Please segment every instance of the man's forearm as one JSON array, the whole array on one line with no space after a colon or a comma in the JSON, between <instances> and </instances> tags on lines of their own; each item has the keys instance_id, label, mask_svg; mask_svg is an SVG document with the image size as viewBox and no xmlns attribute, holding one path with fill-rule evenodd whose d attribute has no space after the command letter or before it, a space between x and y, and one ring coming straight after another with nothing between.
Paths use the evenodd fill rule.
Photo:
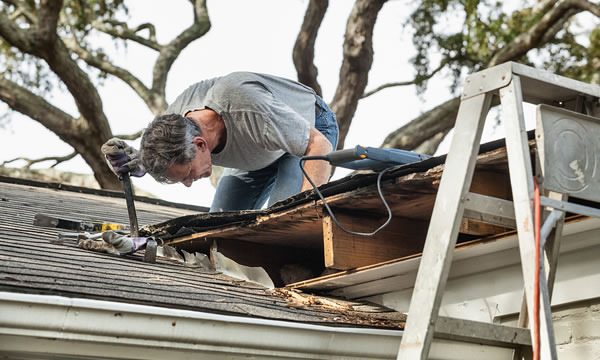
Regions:
<instances>
[{"instance_id":1,"label":"man's forearm","mask_svg":"<svg viewBox=\"0 0 600 360\"><path fill-rule=\"evenodd\" d=\"M319 186L328 182L329 177L331 172L331 166L328 162L321 160L309 160L304 163L304 168L307 174L316 186ZM312 189L312 186L304 176L301 192L302 191Z\"/></svg>"},{"instance_id":2,"label":"man's forearm","mask_svg":"<svg viewBox=\"0 0 600 360\"><path fill-rule=\"evenodd\" d=\"M331 166L327 161L321 160L310 160L305 162L304 163L304 168L307 174L316 186L319 186L328 182L331 171ZM319 131L312 127L311 129L309 144L305 153L306 156L323 155L327 154L332 151L332 145ZM312 186L305 177L304 177L301 192L312 188Z\"/></svg>"}]
</instances>

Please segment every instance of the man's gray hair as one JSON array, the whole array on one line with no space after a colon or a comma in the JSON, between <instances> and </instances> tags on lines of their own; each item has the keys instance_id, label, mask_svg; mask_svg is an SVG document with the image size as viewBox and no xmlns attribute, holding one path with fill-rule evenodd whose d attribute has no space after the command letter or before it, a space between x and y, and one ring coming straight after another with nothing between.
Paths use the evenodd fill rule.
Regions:
<instances>
[{"instance_id":1,"label":"man's gray hair","mask_svg":"<svg viewBox=\"0 0 600 360\"><path fill-rule=\"evenodd\" d=\"M156 117L144 131L141 141L141 147L140 152L143 165L149 174L159 182L163 183L168 182L167 173L168 169L174 164L187 164L193 160L196 155L196 147L193 142L194 137L198 136L202 136L202 131L199 125L193 119L184 117L177 114L167 114Z\"/></svg>"}]
</instances>

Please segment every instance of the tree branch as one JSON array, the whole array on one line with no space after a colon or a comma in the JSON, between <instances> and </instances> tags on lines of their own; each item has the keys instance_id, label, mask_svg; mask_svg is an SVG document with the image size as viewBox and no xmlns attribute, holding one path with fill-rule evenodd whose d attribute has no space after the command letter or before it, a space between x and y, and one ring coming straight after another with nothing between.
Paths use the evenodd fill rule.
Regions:
<instances>
[{"instance_id":1,"label":"tree branch","mask_svg":"<svg viewBox=\"0 0 600 360\"><path fill-rule=\"evenodd\" d=\"M154 66L153 75L152 91L164 98L167 75L172 65L183 49L193 41L201 37L209 31L211 25L206 6L206 0L194 0L194 23L168 44L161 49L159 56ZM166 110L166 101L164 107Z\"/></svg>"},{"instance_id":2,"label":"tree branch","mask_svg":"<svg viewBox=\"0 0 600 360\"><path fill-rule=\"evenodd\" d=\"M10 44L25 53L40 57L45 60L51 69L65 84L74 98L78 108L83 117L88 120L90 128L104 141L111 137L110 127L102 109L102 103L96 88L89 79L86 73L81 70L71 58L71 54L56 34L56 25L62 1L45 0L41 2L39 23L34 32L22 29L8 19L6 15L0 13L0 35ZM54 36L47 33L54 31Z\"/></svg>"},{"instance_id":3,"label":"tree branch","mask_svg":"<svg viewBox=\"0 0 600 360\"><path fill-rule=\"evenodd\" d=\"M128 71L98 57L93 55L90 51L82 47L74 36L68 39L64 39L65 44L69 50L76 54L89 65L114 76L120 79L132 88L146 104L154 114L158 114L165 109L161 107L163 101L158 100L155 94L143 84L144 83Z\"/></svg>"},{"instance_id":4,"label":"tree branch","mask_svg":"<svg viewBox=\"0 0 600 360\"><path fill-rule=\"evenodd\" d=\"M22 29L15 23L11 21L9 17L5 14L0 12L0 37L4 38L6 42L26 53L32 53L36 48L36 43L31 33L27 31Z\"/></svg>"},{"instance_id":5,"label":"tree branch","mask_svg":"<svg viewBox=\"0 0 600 360\"><path fill-rule=\"evenodd\" d=\"M75 151L70 154L63 156L56 156L46 157L38 159L31 159L24 157L20 157L10 160L5 161L1 164L3 166L16 161L22 160L26 162L24 168L29 169L33 164L49 161L55 161L55 163L49 167L53 168L59 164L67 161L73 158L79 154Z\"/></svg>"},{"instance_id":6,"label":"tree branch","mask_svg":"<svg viewBox=\"0 0 600 360\"><path fill-rule=\"evenodd\" d=\"M429 74L423 76L419 76L414 79L410 81L389 83L381 85L375 89L365 93L361 97L361 99L372 95L378 92L387 88L401 86L415 85L429 79L442 69L449 63L450 59L444 59L436 69Z\"/></svg>"},{"instance_id":7,"label":"tree branch","mask_svg":"<svg viewBox=\"0 0 600 360\"><path fill-rule=\"evenodd\" d=\"M368 79L368 75L373 61L373 50L372 43L373 29L379 12L386 0L357 0L348 19L343 47L344 57L340 71L339 82L331 106L337 118L340 132L338 148L342 148L359 100L365 90Z\"/></svg>"},{"instance_id":8,"label":"tree branch","mask_svg":"<svg viewBox=\"0 0 600 360\"><path fill-rule=\"evenodd\" d=\"M163 47L156 41L154 25L149 24L143 24L138 26L134 29L130 29L126 23L112 20L103 21L99 20L95 20L91 24L94 29L105 33L111 36L125 40L130 40L155 50L157 51L161 51ZM137 34L140 30L149 29L150 33L149 38L145 38Z\"/></svg>"},{"instance_id":9,"label":"tree branch","mask_svg":"<svg viewBox=\"0 0 600 360\"><path fill-rule=\"evenodd\" d=\"M47 101L23 87L5 78L0 78L0 99L13 109L39 122L44 126L55 132L58 136L65 140L65 138L74 135L71 129L81 127L77 124L78 120L74 118L60 109L47 102Z\"/></svg>"},{"instance_id":10,"label":"tree branch","mask_svg":"<svg viewBox=\"0 0 600 360\"><path fill-rule=\"evenodd\" d=\"M2 99L14 109L27 115L38 121L55 133L64 141L70 144L84 159L92 169L98 182L103 188L114 189L120 189L120 183L107 168L102 154L100 150L101 145L112 136L109 124L103 111L102 102L96 88L85 72L80 69L63 42L56 34L52 35L47 33L53 28L56 32L56 22L62 1L43 0L41 5L39 18L42 23L31 30L23 30L14 23L10 22L5 14L0 13L0 35L10 44L23 52L40 58L46 61L51 70L62 80L73 97L81 116L77 121L44 101L40 101L34 94L12 82L2 79ZM60 121L68 118L70 121Z\"/></svg>"},{"instance_id":11,"label":"tree branch","mask_svg":"<svg viewBox=\"0 0 600 360\"><path fill-rule=\"evenodd\" d=\"M551 40L562 28L555 25L559 23L564 24L573 15L582 11L589 11L595 15L600 17L600 6L592 3L586 0L567 0L560 3L556 6L548 10L548 6L542 7L542 11L547 10L540 20L526 32L518 36L510 43L493 56L487 66L491 67L504 62L521 58L531 49L543 46L547 41Z\"/></svg>"},{"instance_id":12,"label":"tree branch","mask_svg":"<svg viewBox=\"0 0 600 360\"><path fill-rule=\"evenodd\" d=\"M320 96L322 96L322 91L317 79L318 70L314 63L314 51L316 38L321 24L328 7L328 0L310 0L307 8L301 28L296 40L293 51L293 60L298 76L298 81L312 88Z\"/></svg>"},{"instance_id":13,"label":"tree branch","mask_svg":"<svg viewBox=\"0 0 600 360\"><path fill-rule=\"evenodd\" d=\"M135 140L142 136L143 130L141 130L137 132L132 134L127 134L115 135L114 137L125 140Z\"/></svg>"},{"instance_id":14,"label":"tree branch","mask_svg":"<svg viewBox=\"0 0 600 360\"><path fill-rule=\"evenodd\" d=\"M533 12L537 13L541 13L545 12L554 6L559 0L540 0L532 7Z\"/></svg>"},{"instance_id":15,"label":"tree branch","mask_svg":"<svg viewBox=\"0 0 600 360\"><path fill-rule=\"evenodd\" d=\"M63 0L41 0L40 3L39 14L36 33L38 41L45 44L52 44L56 41L57 37L56 31L58 22L59 14L63 4Z\"/></svg>"},{"instance_id":16,"label":"tree branch","mask_svg":"<svg viewBox=\"0 0 600 360\"><path fill-rule=\"evenodd\" d=\"M33 7L26 1L6 0L1 0L4 2L12 5L15 7L16 11L8 17L12 21L18 19L19 17L23 17L27 23L31 25L37 23L37 10Z\"/></svg>"},{"instance_id":17,"label":"tree branch","mask_svg":"<svg viewBox=\"0 0 600 360\"><path fill-rule=\"evenodd\" d=\"M487 66L490 67L508 61L516 61L532 49L541 47L554 39L556 35L573 16L582 11L589 11L600 17L600 6L585 0L568 0L561 2L554 0L544 0L535 8L541 16L539 21L527 31L517 37L494 55ZM455 98L423 114L389 135L380 146L413 150L417 149L424 152L435 151L434 146L438 145L450 129L454 126L460 103L460 98Z\"/></svg>"}]
</instances>

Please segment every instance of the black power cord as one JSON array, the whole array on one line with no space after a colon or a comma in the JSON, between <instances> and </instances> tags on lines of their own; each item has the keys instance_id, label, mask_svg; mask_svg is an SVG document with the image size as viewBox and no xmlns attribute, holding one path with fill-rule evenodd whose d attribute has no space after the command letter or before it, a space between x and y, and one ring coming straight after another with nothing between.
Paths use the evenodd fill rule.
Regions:
<instances>
[{"instance_id":1,"label":"black power cord","mask_svg":"<svg viewBox=\"0 0 600 360\"><path fill-rule=\"evenodd\" d=\"M392 212L390 208L383 195L381 188L381 180L383 176L390 168L387 168L380 172L377 179L377 187L379 196L382 201L388 212L388 217L387 221L374 231L370 233L356 232L347 229L342 226L337 220L322 194L314 183L310 178L304 169L304 162L307 160L321 160L328 161L328 158L325 156L304 156L300 158L299 165L302 172L318 195L322 201L329 214L336 225L343 231L347 233L352 235L365 236L373 236L387 226L390 222L392 218Z\"/></svg>"}]
</instances>

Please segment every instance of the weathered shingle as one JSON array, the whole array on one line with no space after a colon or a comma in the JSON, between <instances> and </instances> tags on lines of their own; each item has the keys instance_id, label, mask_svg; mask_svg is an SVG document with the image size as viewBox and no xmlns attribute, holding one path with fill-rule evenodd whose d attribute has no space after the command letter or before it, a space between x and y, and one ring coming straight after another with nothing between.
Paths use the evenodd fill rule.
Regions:
<instances>
[{"instance_id":1,"label":"weathered shingle","mask_svg":"<svg viewBox=\"0 0 600 360\"><path fill-rule=\"evenodd\" d=\"M33 226L34 215L38 213L76 220L114 222L128 224L127 210L124 199L110 196L111 192L82 193L29 184L9 183L5 177L0 182L0 288L4 291L46 294L134 303L209 312L313 323L344 325L373 325L390 327L401 325L402 315L381 307L357 302L339 302L350 306L351 311L321 305L291 304L285 293L273 292L256 285L231 278L213 271L197 268L190 268L164 260L158 260L156 264L143 263L141 254L124 257L92 252L78 248L75 240L66 240L62 243L56 243L58 233L69 231ZM157 223L173 218L195 213L196 211L141 202L135 202L140 226Z\"/></svg>"}]
</instances>

